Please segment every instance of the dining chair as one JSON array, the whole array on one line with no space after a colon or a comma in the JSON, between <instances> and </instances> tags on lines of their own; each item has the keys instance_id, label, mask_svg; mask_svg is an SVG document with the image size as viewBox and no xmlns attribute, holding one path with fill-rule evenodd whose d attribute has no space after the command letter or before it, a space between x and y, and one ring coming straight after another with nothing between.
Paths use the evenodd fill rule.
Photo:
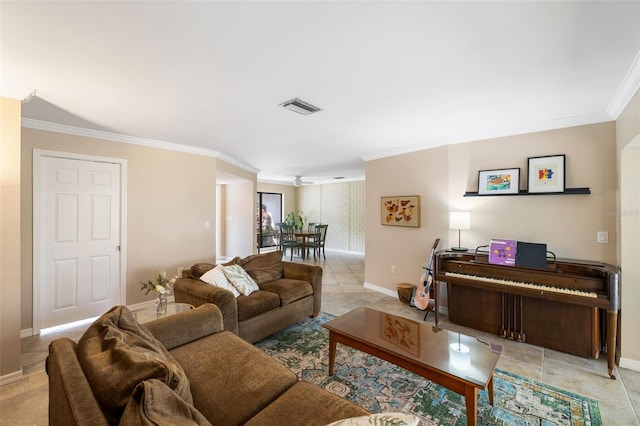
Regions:
<instances>
[{"instance_id":1,"label":"dining chair","mask_svg":"<svg viewBox=\"0 0 640 426\"><path fill-rule=\"evenodd\" d=\"M281 232L283 223L275 223L274 225L276 236L276 245L278 249L278 250L282 251L283 249Z\"/></svg>"},{"instance_id":2,"label":"dining chair","mask_svg":"<svg viewBox=\"0 0 640 426\"><path fill-rule=\"evenodd\" d=\"M312 240L307 243L307 248L313 249L314 257L314 261L316 258L316 250L318 257L320 256L320 251L322 248L322 254L324 259L326 260L325 249L325 242L328 225L324 224L320 224L315 227L315 234Z\"/></svg>"},{"instance_id":3,"label":"dining chair","mask_svg":"<svg viewBox=\"0 0 640 426\"><path fill-rule=\"evenodd\" d=\"M322 223L314 222L310 222L308 225L308 230L309 232L313 232L315 234L316 227ZM307 241L312 241L315 239L315 235L307 237ZM308 251L307 249L307 253L308 255Z\"/></svg>"},{"instance_id":4,"label":"dining chair","mask_svg":"<svg viewBox=\"0 0 640 426\"><path fill-rule=\"evenodd\" d=\"M280 226L280 240L283 253L283 257L286 257L286 252L287 248L291 250L290 259L292 261L293 253L294 249L300 250L302 243L298 241L295 235L295 231L293 227L287 224L281 223Z\"/></svg>"}]
</instances>

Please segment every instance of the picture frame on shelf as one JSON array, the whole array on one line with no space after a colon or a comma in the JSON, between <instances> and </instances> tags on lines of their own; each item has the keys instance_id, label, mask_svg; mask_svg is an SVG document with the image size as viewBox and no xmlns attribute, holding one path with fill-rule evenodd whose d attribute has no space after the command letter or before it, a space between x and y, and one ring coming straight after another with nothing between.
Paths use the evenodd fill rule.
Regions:
<instances>
[{"instance_id":1,"label":"picture frame on shelf","mask_svg":"<svg viewBox=\"0 0 640 426\"><path fill-rule=\"evenodd\" d=\"M534 157L528 157L528 193L561 193L565 192L565 174L566 156L563 154Z\"/></svg>"},{"instance_id":2,"label":"picture frame on shelf","mask_svg":"<svg viewBox=\"0 0 640 426\"><path fill-rule=\"evenodd\" d=\"M519 193L519 188L520 168L509 168L505 169L483 170L478 172L478 195L510 195Z\"/></svg>"},{"instance_id":3,"label":"picture frame on shelf","mask_svg":"<svg viewBox=\"0 0 640 426\"><path fill-rule=\"evenodd\" d=\"M420 196L415 195L411 196L397 196L381 197L381 224L386 225L410 227L420 227Z\"/></svg>"}]
</instances>

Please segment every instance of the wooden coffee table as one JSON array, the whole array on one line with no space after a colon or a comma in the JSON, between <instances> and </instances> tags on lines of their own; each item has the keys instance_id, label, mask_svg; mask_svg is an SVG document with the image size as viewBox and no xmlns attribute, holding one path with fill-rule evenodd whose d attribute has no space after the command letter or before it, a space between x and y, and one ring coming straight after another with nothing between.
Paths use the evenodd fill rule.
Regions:
<instances>
[{"instance_id":1,"label":"wooden coffee table","mask_svg":"<svg viewBox=\"0 0 640 426\"><path fill-rule=\"evenodd\" d=\"M423 322L415 321L365 307L361 307L328 322L322 326L329 330L329 375L333 375L333 369L337 342L375 356L404 368L460 394L465 396L468 424L477 425L477 408L478 390L488 389L490 404L493 404L493 378L494 370L500 356L500 346L494 349L472 337L430 326ZM470 365L465 368L456 368L450 360L450 345L458 342L469 347Z\"/></svg>"}]
</instances>

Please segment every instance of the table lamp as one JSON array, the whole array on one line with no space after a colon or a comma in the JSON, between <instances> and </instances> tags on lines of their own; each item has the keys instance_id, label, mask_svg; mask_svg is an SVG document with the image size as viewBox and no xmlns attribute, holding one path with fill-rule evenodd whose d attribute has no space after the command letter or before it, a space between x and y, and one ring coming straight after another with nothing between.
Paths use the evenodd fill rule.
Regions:
<instances>
[{"instance_id":1,"label":"table lamp","mask_svg":"<svg viewBox=\"0 0 640 426\"><path fill-rule=\"evenodd\" d=\"M470 230L470 212L450 212L450 229L458 230L458 235L459 239L457 247L452 247L451 250L454 251L467 251L467 247L461 247L460 240L460 230Z\"/></svg>"}]
</instances>

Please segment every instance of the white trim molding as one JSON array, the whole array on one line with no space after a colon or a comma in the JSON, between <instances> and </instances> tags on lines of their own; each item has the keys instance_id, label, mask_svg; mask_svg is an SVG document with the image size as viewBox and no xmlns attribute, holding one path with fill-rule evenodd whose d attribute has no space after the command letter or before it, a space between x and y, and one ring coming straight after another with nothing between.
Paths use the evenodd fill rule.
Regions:
<instances>
[{"instance_id":1,"label":"white trim molding","mask_svg":"<svg viewBox=\"0 0 640 426\"><path fill-rule=\"evenodd\" d=\"M525 134L552 130L613 121L614 119L608 112L602 112L540 122L518 125L464 134L432 139L416 144L387 150L361 157L364 162L378 159L449 145L460 143L471 142L490 139Z\"/></svg>"},{"instance_id":2,"label":"white trim molding","mask_svg":"<svg viewBox=\"0 0 640 426\"><path fill-rule=\"evenodd\" d=\"M38 120L27 118L22 118L22 126L28 128L86 137L94 138L109 141L125 143L150 147L193 154L216 158L224 161L249 172L258 174L259 170L238 161L220 152L213 150L195 147L169 142L126 135L110 132L65 125Z\"/></svg>"},{"instance_id":3,"label":"white trim molding","mask_svg":"<svg viewBox=\"0 0 640 426\"><path fill-rule=\"evenodd\" d=\"M640 361L627 358L621 357L620 362L620 367L640 372Z\"/></svg>"},{"instance_id":4,"label":"white trim molding","mask_svg":"<svg viewBox=\"0 0 640 426\"><path fill-rule=\"evenodd\" d=\"M20 370L0 377L0 387L8 384L22 380L24 377L22 369L20 369Z\"/></svg>"},{"instance_id":5,"label":"white trim molding","mask_svg":"<svg viewBox=\"0 0 640 426\"><path fill-rule=\"evenodd\" d=\"M639 51L616 93L608 106L607 111L614 119L617 119L627 105L640 87L640 51Z\"/></svg>"},{"instance_id":6,"label":"white trim molding","mask_svg":"<svg viewBox=\"0 0 640 426\"><path fill-rule=\"evenodd\" d=\"M35 95L36 91L33 89L29 89L3 82L0 82L0 96L19 100L23 103L29 102Z\"/></svg>"}]
</instances>

